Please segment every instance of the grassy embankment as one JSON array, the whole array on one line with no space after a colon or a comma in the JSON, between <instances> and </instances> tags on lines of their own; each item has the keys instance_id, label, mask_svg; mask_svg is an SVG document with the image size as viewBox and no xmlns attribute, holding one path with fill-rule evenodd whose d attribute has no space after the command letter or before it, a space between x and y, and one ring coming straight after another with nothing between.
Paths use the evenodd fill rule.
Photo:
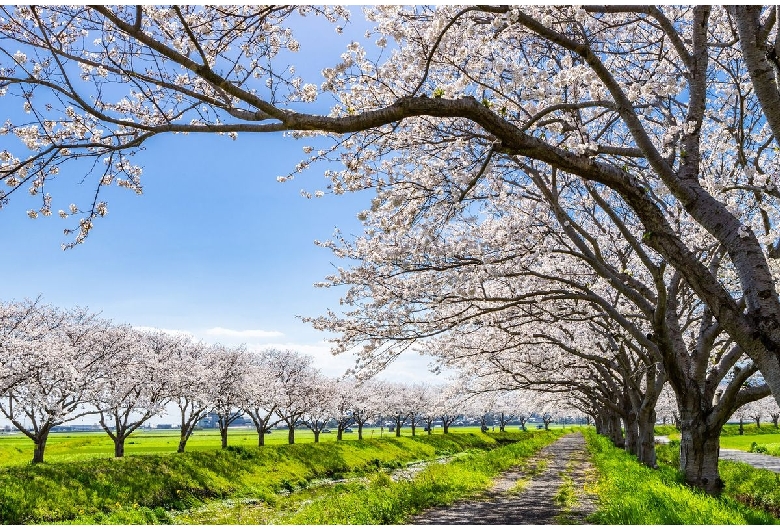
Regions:
<instances>
[{"instance_id":1,"label":"grassy embankment","mask_svg":"<svg viewBox=\"0 0 780 530\"><path fill-rule=\"evenodd\" d=\"M263 447L235 447L228 451L215 450L193 451L182 454L152 454L128 456L123 459L103 458L23 466L10 466L0 470L0 523L64 522L129 524L137 523L208 522L208 509L199 521L196 508L218 499L238 499L238 506L284 507L299 494L279 495L283 491L294 491L318 479L368 475L374 487L359 488L362 481L341 485L365 501L366 508L359 510L349 500L344 518L354 511L361 513L360 520L384 522L393 514L448 500L483 486L487 476L534 452L554 439L558 433L515 433L503 435L460 434L391 438L333 443L282 445ZM399 467L406 462L432 459L440 455L468 453L446 464L447 472L432 464L411 482L419 485L410 490L399 481L386 485L378 469ZM322 518L328 502L309 518ZM335 499L330 493L320 501L313 499L310 505ZM314 519L307 522L340 522L332 519ZM382 508L371 508L372 502L379 503ZM517 445L498 442L521 441ZM228 518L225 522L241 522Z\"/></svg>"},{"instance_id":2,"label":"grassy embankment","mask_svg":"<svg viewBox=\"0 0 780 530\"><path fill-rule=\"evenodd\" d=\"M356 483L332 488L332 493L316 495L313 499L293 499L293 510L271 519L259 518L251 522L258 524L278 523L283 524L403 524L408 516L430 506L450 504L456 500L484 491L490 484L492 479L500 473L522 463L561 435L563 431L554 431L530 433L524 436L514 433L510 436L520 441L489 451L480 451L458 456L448 463L429 465L411 480L392 481L387 474L374 474L368 483Z\"/></svg>"},{"instance_id":3,"label":"grassy embankment","mask_svg":"<svg viewBox=\"0 0 780 530\"><path fill-rule=\"evenodd\" d=\"M726 483L726 493L720 498L714 498L685 485L677 468L679 461L679 445L673 444L658 447L659 469L653 470L642 466L635 458L621 449L615 448L609 440L590 430L585 433L589 450L598 473L598 480L592 487L598 498L598 511L589 518L595 523L612 524L776 524L780 521L764 511L751 508L737 501L741 492L755 488L753 495L779 495L777 474L730 462L720 462L721 476Z\"/></svg>"}]
</instances>

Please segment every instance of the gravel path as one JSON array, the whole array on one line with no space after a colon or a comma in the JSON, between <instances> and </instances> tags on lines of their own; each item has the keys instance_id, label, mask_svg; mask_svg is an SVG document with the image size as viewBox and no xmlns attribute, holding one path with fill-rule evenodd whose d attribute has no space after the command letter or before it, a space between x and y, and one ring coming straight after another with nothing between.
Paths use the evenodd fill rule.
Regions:
<instances>
[{"instance_id":1,"label":"gravel path","mask_svg":"<svg viewBox=\"0 0 780 530\"><path fill-rule=\"evenodd\" d=\"M509 471L496 479L492 487L479 498L427 510L413 517L407 524L537 524L584 524L586 515L595 510L594 499L586 494L583 488L591 468L587 455L584 438L581 433L573 433L562 437L542 450L525 464ZM569 492L573 498L569 506L562 506L557 497L564 497L563 492Z\"/></svg>"},{"instance_id":2,"label":"gravel path","mask_svg":"<svg viewBox=\"0 0 780 530\"><path fill-rule=\"evenodd\" d=\"M769 455L758 453L751 453L739 450L720 448L720 459L730 460L743 462L758 468L767 469L780 474L780 458Z\"/></svg>"}]
</instances>

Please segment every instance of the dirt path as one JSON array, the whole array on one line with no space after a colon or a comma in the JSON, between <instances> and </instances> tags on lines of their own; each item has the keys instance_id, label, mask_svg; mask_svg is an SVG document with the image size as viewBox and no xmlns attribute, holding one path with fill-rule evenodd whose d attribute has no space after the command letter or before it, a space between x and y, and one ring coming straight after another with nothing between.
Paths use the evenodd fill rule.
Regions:
<instances>
[{"instance_id":1,"label":"dirt path","mask_svg":"<svg viewBox=\"0 0 780 530\"><path fill-rule=\"evenodd\" d=\"M511 470L497 478L491 489L477 499L459 502L449 506L431 508L410 519L409 524L584 524L586 515L595 510L594 499L586 494L583 487L591 466L588 460L584 438L580 432L564 436L541 451L524 465Z\"/></svg>"}]
</instances>

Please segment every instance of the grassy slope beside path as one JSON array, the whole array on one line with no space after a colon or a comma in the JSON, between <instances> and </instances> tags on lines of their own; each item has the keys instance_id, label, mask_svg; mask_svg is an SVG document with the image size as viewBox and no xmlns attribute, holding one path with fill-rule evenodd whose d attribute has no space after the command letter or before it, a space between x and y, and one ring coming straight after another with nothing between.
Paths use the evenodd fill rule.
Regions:
<instances>
[{"instance_id":1,"label":"grassy slope beside path","mask_svg":"<svg viewBox=\"0 0 780 530\"><path fill-rule=\"evenodd\" d=\"M597 435L592 430L585 433L588 446L599 476L595 489L598 496L598 509L591 517L592 522L603 524L708 524L776 524L780 522L768 513L748 507L727 496L715 498L693 490L685 485L680 474L675 468L661 463L658 470L653 470L639 464L636 458L621 449L615 448L607 438ZM730 477L724 477L728 488ZM663 455L659 453L659 460L663 460Z\"/></svg>"},{"instance_id":2,"label":"grassy slope beside path","mask_svg":"<svg viewBox=\"0 0 780 530\"><path fill-rule=\"evenodd\" d=\"M432 506L449 504L459 499L482 492L488 488L493 478L512 467L520 464L562 435L564 430L529 433L523 440L489 451L460 456L445 464L433 464L427 467L410 481L392 481L385 475L376 475L368 485L358 483L352 488L344 488L332 495L322 495L303 506L295 512L271 521L256 521L261 523L302 524L402 524L413 514Z\"/></svg>"},{"instance_id":3,"label":"grassy slope beside path","mask_svg":"<svg viewBox=\"0 0 780 530\"><path fill-rule=\"evenodd\" d=\"M770 512L776 516L780 516L780 474L769 470L756 468L746 463L728 460L719 460L719 470L721 477L725 484L724 495L739 501L744 504ZM658 447L658 454L659 460L675 468L679 467L679 443L672 443L667 446Z\"/></svg>"},{"instance_id":4,"label":"grassy slope beside path","mask_svg":"<svg viewBox=\"0 0 780 530\"><path fill-rule=\"evenodd\" d=\"M498 447L500 442L525 437L522 433L503 436L489 436L477 434L408 437L344 442L207 451L180 454L131 456L123 459L96 459L0 469L0 523L62 522L77 519L81 522L102 522L105 514L119 512L130 514L128 519L114 522L170 522L164 510L189 508L209 499L234 497L273 498L278 491L302 486L312 479L352 473L365 473L383 466L398 466L402 463L475 449L490 449Z\"/></svg>"}]
</instances>

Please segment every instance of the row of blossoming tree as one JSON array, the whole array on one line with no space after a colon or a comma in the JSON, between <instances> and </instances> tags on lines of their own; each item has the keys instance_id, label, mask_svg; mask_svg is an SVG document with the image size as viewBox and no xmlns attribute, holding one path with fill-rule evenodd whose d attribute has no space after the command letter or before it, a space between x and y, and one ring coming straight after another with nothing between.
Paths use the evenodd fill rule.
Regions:
<instances>
[{"instance_id":1,"label":"row of blossoming tree","mask_svg":"<svg viewBox=\"0 0 780 530\"><path fill-rule=\"evenodd\" d=\"M443 426L444 433L463 414L480 419L483 426L495 416L501 431L510 420L518 419L523 425L535 410L549 422L552 416L541 404L522 392L506 392L490 397L466 394L460 387L336 379L324 376L313 364L313 358L293 352L270 349L258 352L193 341L189 336L116 325L83 309L62 310L34 301L0 303L0 412L21 432L35 443L33 462L42 462L47 441L52 428L85 416L96 416L101 427L114 442L115 456L123 457L126 438L156 415L174 409L180 417L179 453L183 451L198 422L210 414L216 414L223 449L228 444L228 428L239 418L248 414L257 430L259 446L269 429L281 424L288 428L288 443L294 443L296 427L305 426L313 432L316 443L325 428L335 423L339 441L345 429L355 424L361 440L365 424L393 422L397 437L403 424L410 424L413 436L417 427L424 424L430 433L434 421Z\"/></svg>"},{"instance_id":2,"label":"row of blossoming tree","mask_svg":"<svg viewBox=\"0 0 780 530\"><path fill-rule=\"evenodd\" d=\"M514 388L544 386L597 413L599 428L619 440L618 425L625 427L626 446L650 466L655 462L651 439L654 409L666 381L673 390L682 433L680 466L688 482L716 494L723 488L717 469L718 437L723 423L741 406L770 394L780 399L780 298L777 287L780 250L780 143L780 10L775 6L500 6L378 7L365 10L374 46L354 42L316 79L303 79L291 64L291 53L306 53L295 37L301 16L318 15L342 30L351 13L346 8L154 6L35 7L2 8L0 92L28 117L7 119L0 131L18 141L0 153L4 200L24 189L42 200L29 217L50 216L61 200L60 217L74 220L72 244L81 243L107 209L103 194L110 185L141 191L141 170L131 156L156 135L195 132L231 135L292 131L298 138L317 135L322 148L304 147L307 156L290 176L324 160L330 193L375 189L371 207L358 215L366 223L365 236L325 242L341 256L357 259L329 282L353 287L344 300L354 311L316 319L316 326L343 334L338 350L365 345L365 363L383 365L409 344L423 345L448 364L465 366ZM91 166L96 192L83 207L51 196L49 182L74 160L92 157L105 163ZM329 113L316 101L321 94L334 98Z\"/></svg>"}]
</instances>

